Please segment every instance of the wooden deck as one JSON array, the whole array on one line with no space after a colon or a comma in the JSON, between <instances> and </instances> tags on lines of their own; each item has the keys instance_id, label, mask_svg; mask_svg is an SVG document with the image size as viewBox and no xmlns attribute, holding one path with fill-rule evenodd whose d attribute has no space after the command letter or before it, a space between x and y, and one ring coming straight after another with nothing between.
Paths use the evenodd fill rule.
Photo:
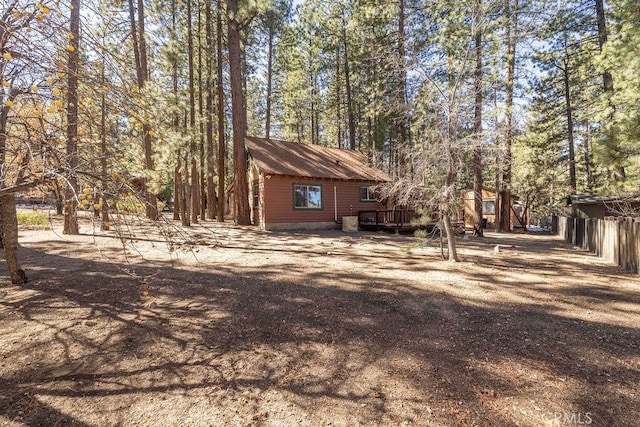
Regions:
<instances>
[{"instance_id":1,"label":"wooden deck","mask_svg":"<svg viewBox=\"0 0 640 427\"><path fill-rule=\"evenodd\" d=\"M378 231L382 230L398 232L405 231L414 231L419 227L412 221L418 218L414 210L377 210L375 211L358 211L358 221L360 229L365 230L373 230Z\"/></svg>"},{"instance_id":2,"label":"wooden deck","mask_svg":"<svg viewBox=\"0 0 640 427\"><path fill-rule=\"evenodd\" d=\"M417 224L418 215L415 210L374 210L370 211L358 211L358 223L361 230L387 231L400 232L411 232L420 229L424 229L429 230L436 226L438 221L434 220L427 223L423 223ZM464 234L464 221L451 221L456 230L462 230L458 234Z\"/></svg>"}]
</instances>

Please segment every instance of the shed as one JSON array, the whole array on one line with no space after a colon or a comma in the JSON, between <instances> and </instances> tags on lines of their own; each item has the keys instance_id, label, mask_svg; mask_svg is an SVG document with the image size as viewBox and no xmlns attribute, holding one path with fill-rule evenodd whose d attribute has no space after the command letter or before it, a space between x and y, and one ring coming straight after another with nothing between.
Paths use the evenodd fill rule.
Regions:
<instances>
[{"instance_id":1,"label":"shed","mask_svg":"<svg viewBox=\"0 0 640 427\"><path fill-rule=\"evenodd\" d=\"M253 223L264 229L316 229L339 228L343 216L356 216L360 210L376 210L385 208L377 190L382 183L388 182L390 178L383 172L367 165L365 156L357 151L253 137L247 137L245 142L248 154L249 192Z\"/></svg>"},{"instance_id":2,"label":"shed","mask_svg":"<svg viewBox=\"0 0 640 427\"><path fill-rule=\"evenodd\" d=\"M483 218L489 228L495 228L496 208L496 195L495 191L484 187L482 191L483 209ZM475 194L473 190L464 190L462 200L464 208L464 220L466 228L473 228L474 224ZM513 227L522 227L522 207L519 203L519 197L511 194L510 199L511 204L510 211L510 230L513 230Z\"/></svg>"},{"instance_id":3,"label":"shed","mask_svg":"<svg viewBox=\"0 0 640 427\"><path fill-rule=\"evenodd\" d=\"M593 194L580 194L576 195L570 195L567 199L568 216L579 218L590 218L603 219L609 216L637 216L640 211L640 197L636 196L597 196Z\"/></svg>"}]
</instances>

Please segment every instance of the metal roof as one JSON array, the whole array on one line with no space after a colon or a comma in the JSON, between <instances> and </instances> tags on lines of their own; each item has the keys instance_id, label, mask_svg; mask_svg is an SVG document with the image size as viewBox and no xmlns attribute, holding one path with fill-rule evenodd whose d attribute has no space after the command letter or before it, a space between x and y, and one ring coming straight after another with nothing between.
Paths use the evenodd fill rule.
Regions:
<instances>
[{"instance_id":1,"label":"metal roof","mask_svg":"<svg viewBox=\"0 0 640 427\"><path fill-rule=\"evenodd\" d=\"M341 149L328 147L253 137L246 137L245 143L251 159L255 162L260 172L267 174L315 178L383 182L387 182L391 180L389 176L383 172L367 165L365 156L358 151Z\"/></svg>"},{"instance_id":2,"label":"metal roof","mask_svg":"<svg viewBox=\"0 0 640 427\"><path fill-rule=\"evenodd\" d=\"M640 201L640 199L637 195L633 196L597 196L593 194L579 194L575 195L570 195L568 198L568 205L581 204L595 204L618 203L631 202L635 203Z\"/></svg>"}]
</instances>

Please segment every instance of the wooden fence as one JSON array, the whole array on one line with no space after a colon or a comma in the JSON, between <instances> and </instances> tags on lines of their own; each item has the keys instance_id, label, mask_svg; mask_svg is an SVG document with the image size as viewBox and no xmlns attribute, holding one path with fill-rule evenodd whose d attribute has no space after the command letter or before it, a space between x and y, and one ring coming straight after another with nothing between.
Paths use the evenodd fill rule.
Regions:
<instances>
[{"instance_id":1,"label":"wooden fence","mask_svg":"<svg viewBox=\"0 0 640 427\"><path fill-rule=\"evenodd\" d=\"M638 273L640 264L640 218L610 217L604 219L582 218L554 217L553 226L556 233L572 244L585 250L589 250L598 256L633 273Z\"/></svg>"}]
</instances>

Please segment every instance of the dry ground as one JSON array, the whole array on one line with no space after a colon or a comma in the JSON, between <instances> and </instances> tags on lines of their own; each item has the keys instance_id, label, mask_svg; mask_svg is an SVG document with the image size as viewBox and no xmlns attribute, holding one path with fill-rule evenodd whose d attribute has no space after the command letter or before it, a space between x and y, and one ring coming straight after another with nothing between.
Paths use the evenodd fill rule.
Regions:
<instances>
[{"instance_id":1,"label":"dry ground","mask_svg":"<svg viewBox=\"0 0 640 427\"><path fill-rule=\"evenodd\" d=\"M0 426L58 426L359 425L455 425L510 426L563 425L640 426L640 280L549 235L489 235L483 239L467 239L460 243L462 262L454 265L439 260L435 248L417 248L415 238L381 233L303 232L276 233L205 223L187 231L138 224L123 232L124 245L114 232L98 232L85 223L82 236L61 236L57 222L52 230L21 230L22 260L32 281L21 287L8 285L4 263L0 269ZM504 245L501 253L493 250L496 244Z\"/></svg>"}]
</instances>

